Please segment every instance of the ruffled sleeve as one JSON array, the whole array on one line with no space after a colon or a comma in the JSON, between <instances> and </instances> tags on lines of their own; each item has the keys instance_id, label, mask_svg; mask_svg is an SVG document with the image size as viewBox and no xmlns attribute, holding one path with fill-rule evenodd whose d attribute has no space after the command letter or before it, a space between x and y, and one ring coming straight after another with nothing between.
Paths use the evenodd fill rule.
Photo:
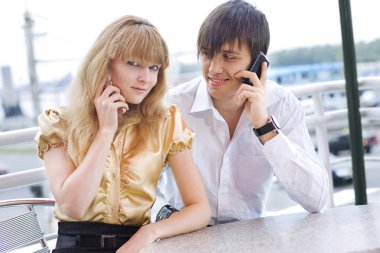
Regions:
<instances>
[{"instance_id":1,"label":"ruffled sleeve","mask_svg":"<svg viewBox=\"0 0 380 253\"><path fill-rule=\"evenodd\" d=\"M44 158L44 153L53 147L56 147L62 144L66 145L67 139L66 137L67 135L65 124L62 115L63 114L62 109L48 109L38 116L38 121L40 129L34 139L37 144L39 157L42 159Z\"/></svg>"},{"instance_id":2,"label":"ruffled sleeve","mask_svg":"<svg viewBox=\"0 0 380 253\"><path fill-rule=\"evenodd\" d=\"M170 118L169 122L168 127L169 132L168 137L169 146L168 155L173 155L188 148L192 148L192 144L194 136L194 132L186 126L186 124L182 118L179 108L175 105L171 105L169 109L170 114Z\"/></svg>"}]
</instances>

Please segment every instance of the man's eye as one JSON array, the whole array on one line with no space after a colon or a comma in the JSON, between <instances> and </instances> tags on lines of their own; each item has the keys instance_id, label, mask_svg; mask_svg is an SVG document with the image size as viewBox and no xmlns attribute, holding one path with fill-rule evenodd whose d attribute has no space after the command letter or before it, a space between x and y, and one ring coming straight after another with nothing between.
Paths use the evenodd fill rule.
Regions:
<instances>
[{"instance_id":1,"label":"man's eye","mask_svg":"<svg viewBox=\"0 0 380 253\"><path fill-rule=\"evenodd\" d=\"M205 56L208 56L208 50L201 50L201 54Z\"/></svg>"},{"instance_id":2,"label":"man's eye","mask_svg":"<svg viewBox=\"0 0 380 253\"><path fill-rule=\"evenodd\" d=\"M228 54L224 54L224 58L230 60L236 58L232 55Z\"/></svg>"},{"instance_id":3,"label":"man's eye","mask_svg":"<svg viewBox=\"0 0 380 253\"><path fill-rule=\"evenodd\" d=\"M160 67L161 66L155 65L153 65L149 67L149 69L155 71L159 71Z\"/></svg>"},{"instance_id":4,"label":"man's eye","mask_svg":"<svg viewBox=\"0 0 380 253\"><path fill-rule=\"evenodd\" d=\"M136 62L132 61L127 61L128 64L132 66L138 66L140 65Z\"/></svg>"}]
</instances>

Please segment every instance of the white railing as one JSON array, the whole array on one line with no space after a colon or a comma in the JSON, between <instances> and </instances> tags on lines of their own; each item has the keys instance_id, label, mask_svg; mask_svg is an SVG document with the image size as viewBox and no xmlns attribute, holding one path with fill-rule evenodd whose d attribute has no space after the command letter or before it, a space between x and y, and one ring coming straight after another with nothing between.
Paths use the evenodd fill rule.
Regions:
<instances>
[{"instance_id":1,"label":"white railing","mask_svg":"<svg viewBox=\"0 0 380 253\"><path fill-rule=\"evenodd\" d=\"M4 132L0 132L0 146L6 145L13 144L21 143L33 140L38 130L38 127L31 127L33 128L28 128L17 130L8 131Z\"/></svg>"},{"instance_id":2,"label":"white railing","mask_svg":"<svg viewBox=\"0 0 380 253\"><path fill-rule=\"evenodd\" d=\"M307 115L306 120L310 130L314 128L316 135L316 139L319 156L329 172L330 186L330 194L331 206L334 206L333 197L334 190L333 188L331 166L338 163L342 163L346 161L350 161L352 157L347 157L334 161L330 161L329 149L328 140L329 142L328 131L328 123L335 122L341 122L347 119L347 109L324 110L326 106L323 97L323 95L336 92L345 92L345 80L337 80L339 81L322 82L296 86L290 86L289 90L299 98L311 97L312 101L313 114ZM364 90L370 89L373 90L380 90L380 76L373 76L375 77L370 77L358 79L359 89ZM360 110L362 121L363 124L363 119L380 119L380 107L373 108L363 107ZM376 158L365 156L365 160L380 160Z\"/></svg>"},{"instance_id":3,"label":"white railing","mask_svg":"<svg viewBox=\"0 0 380 253\"><path fill-rule=\"evenodd\" d=\"M26 186L42 182L46 180L46 177L44 168L25 168L25 170L18 172L2 175L0 177L0 191L15 188ZM33 140L35 136L39 129L38 127L29 128L9 131L4 132L0 132L0 146L9 145L27 142Z\"/></svg>"},{"instance_id":4,"label":"white railing","mask_svg":"<svg viewBox=\"0 0 380 253\"><path fill-rule=\"evenodd\" d=\"M328 127L326 123L336 121L340 121L347 118L347 109L342 109L326 111L324 101L322 97L324 93L340 92L345 91L345 83L343 79L339 81L325 82L312 84L288 87L288 89L298 97L310 97L313 101L314 112L306 117L306 120L310 130L314 130L316 134L316 140L319 154L326 167L329 169L331 165L349 160L349 157L330 162L328 142ZM44 168L25 168L25 171L3 175L0 176L0 191L9 189L38 183L46 180ZM38 126L19 130L0 132L0 146L32 141L38 130ZM375 77L358 79L360 89L380 89L380 76ZM362 118L380 120L380 107L373 108L360 108ZM366 160L380 161L380 158L373 157L365 157ZM331 188L330 194L333 195L333 186L331 178L331 170L330 172Z\"/></svg>"}]
</instances>

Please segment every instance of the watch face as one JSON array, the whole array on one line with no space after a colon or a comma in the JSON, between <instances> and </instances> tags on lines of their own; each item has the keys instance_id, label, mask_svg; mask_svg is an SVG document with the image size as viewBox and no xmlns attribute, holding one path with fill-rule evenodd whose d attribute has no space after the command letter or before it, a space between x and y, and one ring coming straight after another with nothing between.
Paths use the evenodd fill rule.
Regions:
<instances>
[{"instance_id":1,"label":"watch face","mask_svg":"<svg viewBox=\"0 0 380 253\"><path fill-rule=\"evenodd\" d=\"M166 205L162 207L158 213L156 219L156 221L163 220L161 219L166 219L174 212L176 212L179 211L175 208L169 205Z\"/></svg>"}]
</instances>

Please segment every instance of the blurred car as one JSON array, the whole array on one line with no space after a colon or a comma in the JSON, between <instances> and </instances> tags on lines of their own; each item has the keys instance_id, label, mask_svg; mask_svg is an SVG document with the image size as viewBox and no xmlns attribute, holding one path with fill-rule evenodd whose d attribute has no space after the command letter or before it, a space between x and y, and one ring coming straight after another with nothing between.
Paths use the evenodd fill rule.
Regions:
<instances>
[{"instance_id":1,"label":"blurred car","mask_svg":"<svg viewBox=\"0 0 380 253\"><path fill-rule=\"evenodd\" d=\"M40 198L44 197L43 192L43 186L40 184L36 185L34 185L30 186L30 190L35 198Z\"/></svg>"},{"instance_id":2,"label":"blurred car","mask_svg":"<svg viewBox=\"0 0 380 253\"><path fill-rule=\"evenodd\" d=\"M0 175L4 175L8 173L8 171L5 165L1 164L0 165Z\"/></svg>"},{"instance_id":3,"label":"blurred car","mask_svg":"<svg viewBox=\"0 0 380 253\"><path fill-rule=\"evenodd\" d=\"M332 178L334 187L338 187L352 184L353 180L352 175L352 170L351 161L349 160L343 160L342 162L336 163L337 159L339 159L339 158L332 154L330 154L330 167L332 174Z\"/></svg>"},{"instance_id":4,"label":"blurred car","mask_svg":"<svg viewBox=\"0 0 380 253\"><path fill-rule=\"evenodd\" d=\"M360 105L363 107L375 107L379 105L379 101L380 95L378 91L370 90L364 90L360 96Z\"/></svg>"},{"instance_id":5,"label":"blurred car","mask_svg":"<svg viewBox=\"0 0 380 253\"><path fill-rule=\"evenodd\" d=\"M350 150L349 139L350 138L348 134L342 134L332 138L329 142L329 149L332 154L337 155L342 151ZM379 143L378 137L375 135L371 135L363 133L363 146L366 153L370 153L372 150L373 146Z\"/></svg>"}]
</instances>

